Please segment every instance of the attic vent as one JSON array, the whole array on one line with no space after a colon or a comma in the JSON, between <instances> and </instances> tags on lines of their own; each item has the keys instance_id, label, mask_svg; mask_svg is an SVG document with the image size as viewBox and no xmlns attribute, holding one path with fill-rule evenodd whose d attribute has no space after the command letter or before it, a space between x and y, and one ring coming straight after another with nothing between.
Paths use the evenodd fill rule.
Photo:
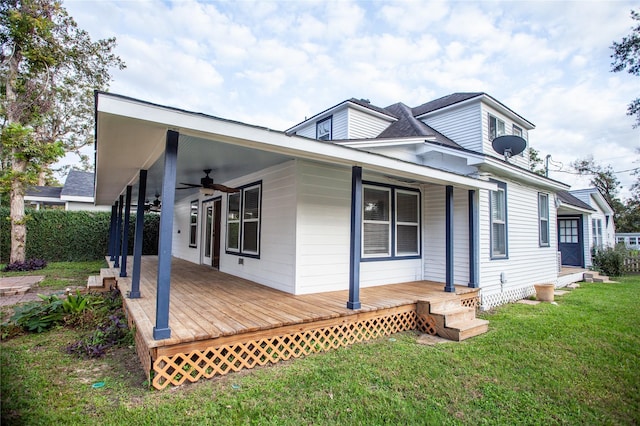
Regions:
<instances>
[{"instance_id":1,"label":"attic vent","mask_svg":"<svg viewBox=\"0 0 640 426\"><path fill-rule=\"evenodd\" d=\"M370 100L369 99L361 98L360 101L361 101L368 104L370 103Z\"/></svg>"}]
</instances>

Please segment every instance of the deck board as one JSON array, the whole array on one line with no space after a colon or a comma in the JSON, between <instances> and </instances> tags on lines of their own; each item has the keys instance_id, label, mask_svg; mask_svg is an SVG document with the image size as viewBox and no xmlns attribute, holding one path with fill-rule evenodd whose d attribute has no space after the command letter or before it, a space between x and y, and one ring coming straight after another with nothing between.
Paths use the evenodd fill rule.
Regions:
<instances>
[{"instance_id":1,"label":"deck board","mask_svg":"<svg viewBox=\"0 0 640 426\"><path fill-rule=\"evenodd\" d=\"M328 320L412 304L420 300L456 297L443 291L444 284L424 281L360 288L362 309L355 311L346 308L348 290L328 292L317 294L294 295L277 290L215 270L208 267L173 258L171 284L169 326L171 330L171 338L162 340L153 340L153 327L155 323L157 256L143 256L140 288L141 298L135 299L124 298L128 310L149 349L190 343L243 334ZM130 278L120 278L119 285L123 293L130 290ZM469 291L467 287L456 287L458 293Z\"/></svg>"}]
</instances>

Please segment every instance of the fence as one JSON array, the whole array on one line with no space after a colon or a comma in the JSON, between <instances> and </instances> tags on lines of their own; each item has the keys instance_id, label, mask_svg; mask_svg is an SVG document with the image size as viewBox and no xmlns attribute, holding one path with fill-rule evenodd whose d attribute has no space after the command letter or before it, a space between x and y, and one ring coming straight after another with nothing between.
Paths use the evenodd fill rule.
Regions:
<instances>
[{"instance_id":1,"label":"fence","mask_svg":"<svg viewBox=\"0 0 640 426\"><path fill-rule=\"evenodd\" d=\"M625 273L640 273L640 251L630 251L625 254L624 263L624 269Z\"/></svg>"}]
</instances>

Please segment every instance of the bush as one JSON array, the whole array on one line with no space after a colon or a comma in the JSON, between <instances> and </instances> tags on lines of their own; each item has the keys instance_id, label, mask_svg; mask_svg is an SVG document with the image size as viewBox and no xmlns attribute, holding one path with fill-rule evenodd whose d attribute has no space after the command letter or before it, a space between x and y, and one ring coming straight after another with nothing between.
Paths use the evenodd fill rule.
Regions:
<instances>
[{"instance_id":1,"label":"bush","mask_svg":"<svg viewBox=\"0 0 640 426\"><path fill-rule=\"evenodd\" d=\"M27 224L26 257L46 259L51 262L58 261L85 261L102 259L107 253L111 212L46 210L27 210ZM145 214L144 225L143 255L157 255L157 248L159 225L159 214ZM10 245L10 213L8 207L0 207L0 263L9 261ZM129 243L128 252L133 253L135 225L135 215L132 215L129 233Z\"/></svg>"},{"instance_id":2,"label":"bush","mask_svg":"<svg viewBox=\"0 0 640 426\"><path fill-rule=\"evenodd\" d=\"M6 265L2 270L4 272L29 271L39 270L44 268L47 266L47 262L43 259L30 259L23 262L14 262Z\"/></svg>"},{"instance_id":3,"label":"bush","mask_svg":"<svg viewBox=\"0 0 640 426\"><path fill-rule=\"evenodd\" d=\"M594 269L608 276L619 276L623 275L624 269L624 261L626 254L626 249L622 246L619 245L614 248L609 247L603 248L594 248L592 259Z\"/></svg>"}]
</instances>

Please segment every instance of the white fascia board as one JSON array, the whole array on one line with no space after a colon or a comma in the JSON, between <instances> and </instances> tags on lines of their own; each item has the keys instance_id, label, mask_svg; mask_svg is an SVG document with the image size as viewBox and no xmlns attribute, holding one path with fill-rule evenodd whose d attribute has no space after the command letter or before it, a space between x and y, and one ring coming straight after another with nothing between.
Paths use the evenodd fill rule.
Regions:
<instances>
[{"instance_id":1,"label":"white fascia board","mask_svg":"<svg viewBox=\"0 0 640 426\"><path fill-rule=\"evenodd\" d=\"M504 175L513 179L539 187L555 191L568 190L571 186L542 176L537 175L534 173L525 171L517 167L507 163L502 162L494 158L487 156L484 163L478 166L481 170L495 173L499 175Z\"/></svg>"},{"instance_id":2,"label":"white fascia board","mask_svg":"<svg viewBox=\"0 0 640 426\"><path fill-rule=\"evenodd\" d=\"M392 115L385 114L370 108L365 107L359 104L351 102L352 101L347 101L347 105L352 108L358 110L367 114L372 115L390 122L394 122L398 119L391 116Z\"/></svg>"},{"instance_id":3,"label":"white fascia board","mask_svg":"<svg viewBox=\"0 0 640 426\"><path fill-rule=\"evenodd\" d=\"M55 203L61 203L61 198L46 197L42 197L34 196L24 195L24 201L44 202Z\"/></svg>"},{"instance_id":4,"label":"white fascia board","mask_svg":"<svg viewBox=\"0 0 640 426\"><path fill-rule=\"evenodd\" d=\"M93 203L94 201L94 197L80 196L61 196L60 199L65 201L82 202L89 203Z\"/></svg>"},{"instance_id":5,"label":"white fascia board","mask_svg":"<svg viewBox=\"0 0 640 426\"><path fill-rule=\"evenodd\" d=\"M594 199L596 203L603 212L603 213L608 214L612 214L614 213L612 208L610 207L608 203L598 190L594 191L596 192L591 192L591 195Z\"/></svg>"},{"instance_id":6,"label":"white fascia board","mask_svg":"<svg viewBox=\"0 0 640 426\"><path fill-rule=\"evenodd\" d=\"M282 132L200 114L183 111L100 93L97 111L135 119L150 123L155 127L159 124L183 134L195 136L231 144L310 160L314 160L347 166L361 166L369 170L395 174L405 178L445 185L494 190L498 187L492 183L397 159L348 147L296 136L289 136Z\"/></svg>"},{"instance_id":7,"label":"white fascia board","mask_svg":"<svg viewBox=\"0 0 640 426\"><path fill-rule=\"evenodd\" d=\"M590 214L595 213L594 211L583 208L562 202L560 202L560 204L558 208L558 210L562 209L571 211L571 213ZM561 214L565 214L563 213L558 213Z\"/></svg>"},{"instance_id":8,"label":"white fascia board","mask_svg":"<svg viewBox=\"0 0 640 426\"><path fill-rule=\"evenodd\" d=\"M432 111L427 112L415 117L415 118L420 120L426 117L450 110L459 108L459 107L479 102L483 95L478 95L478 96L461 101Z\"/></svg>"},{"instance_id":9,"label":"white fascia board","mask_svg":"<svg viewBox=\"0 0 640 426\"><path fill-rule=\"evenodd\" d=\"M347 140L334 140L333 143L343 146L359 148L383 147L413 145L422 144L426 141L436 141L435 137L421 137L417 138L409 138L399 139L395 138L385 139L377 138L369 139Z\"/></svg>"},{"instance_id":10,"label":"white fascia board","mask_svg":"<svg viewBox=\"0 0 640 426\"><path fill-rule=\"evenodd\" d=\"M432 152L437 152L466 159L467 165L471 166L479 164L483 162L485 158L483 154L468 152L470 151L462 151L454 148L448 147L441 145L436 145L428 143L424 143L420 154L418 155L423 155Z\"/></svg>"}]
</instances>

